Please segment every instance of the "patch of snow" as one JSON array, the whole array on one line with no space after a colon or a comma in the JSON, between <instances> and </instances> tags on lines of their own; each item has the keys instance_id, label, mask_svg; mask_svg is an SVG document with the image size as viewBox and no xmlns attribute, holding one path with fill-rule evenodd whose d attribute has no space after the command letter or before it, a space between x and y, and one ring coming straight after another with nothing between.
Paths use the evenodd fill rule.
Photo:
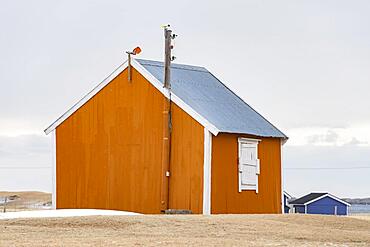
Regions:
<instances>
[{"instance_id":1,"label":"patch of snow","mask_svg":"<svg viewBox=\"0 0 370 247\"><path fill-rule=\"evenodd\" d=\"M109 210L87 209L58 209L56 210L42 210L24 211L1 213L0 214L0 220L3 219L29 218L37 218L60 217L67 217L88 216L93 216L126 215L141 215L138 213L123 211Z\"/></svg>"}]
</instances>

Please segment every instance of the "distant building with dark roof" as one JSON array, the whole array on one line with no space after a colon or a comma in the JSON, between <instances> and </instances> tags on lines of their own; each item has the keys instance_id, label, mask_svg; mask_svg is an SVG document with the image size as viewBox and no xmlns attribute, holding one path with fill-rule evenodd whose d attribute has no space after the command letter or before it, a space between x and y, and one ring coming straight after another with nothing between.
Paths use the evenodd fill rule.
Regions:
<instances>
[{"instance_id":1,"label":"distant building with dark roof","mask_svg":"<svg viewBox=\"0 0 370 247\"><path fill-rule=\"evenodd\" d=\"M348 207L352 205L330 194L325 192L326 193L311 193L299 198L294 200L289 203L293 207L293 211L297 213L314 214L340 215L348 215Z\"/></svg>"}]
</instances>

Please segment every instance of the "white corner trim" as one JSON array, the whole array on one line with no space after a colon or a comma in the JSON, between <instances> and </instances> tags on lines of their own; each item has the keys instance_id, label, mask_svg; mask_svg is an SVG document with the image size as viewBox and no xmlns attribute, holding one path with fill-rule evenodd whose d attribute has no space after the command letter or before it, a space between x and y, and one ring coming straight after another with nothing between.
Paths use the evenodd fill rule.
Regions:
<instances>
[{"instance_id":1,"label":"white corner trim","mask_svg":"<svg viewBox=\"0 0 370 247\"><path fill-rule=\"evenodd\" d=\"M52 178L52 209L56 209L56 171L56 134L56 130L54 130L53 129L51 138L52 140L52 162L51 166Z\"/></svg>"},{"instance_id":2,"label":"white corner trim","mask_svg":"<svg viewBox=\"0 0 370 247\"><path fill-rule=\"evenodd\" d=\"M124 63L117 68L106 78L91 91L80 100L48 127L44 131L47 135L52 131L70 116L83 105L94 96L102 89L127 68L129 62L125 61ZM171 95L171 100L203 126L216 136L220 131L212 124L172 92ZM153 85L157 89L166 97L169 98L169 93L167 89L163 87L163 84L158 80L138 62L134 59L131 59L131 65Z\"/></svg>"},{"instance_id":3,"label":"white corner trim","mask_svg":"<svg viewBox=\"0 0 370 247\"><path fill-rule=\"evenodd\" d=\"M281 140L280 153L281 172L281 197L282 205L281 210L282 208L282 214L285 214L285 206L284 193L285 195L284 188L284 182L283 165L283 151L282 149L285 142L284 143L284 139L279 139Z\"/></svg>"},{"instance_id":4,"label":"white corner trim","mask_svg":"<svg viewBox=\"0 0 370 247\"><path fill-rule=\"evenodd\" d=\"M210 215L211 213L211 167L212 145L212 135L210 131L205 128L204 129L204 159L203 180L203 214L206 215Z\"/></svg>"},{"instance_id":5,"label":"white corner trim","mask_svg":"<svg viewBox=\"0 0 370 247\"><path fill-rule=\"evenodd\" d=\"M326 194L325 194L312 200L305 203L302 205L307 205L319 200L325 197L329 197L344 204L348 206L350 206L352 205L344 201L339 198L328 193Z\"/></svg>"}]
</instances>

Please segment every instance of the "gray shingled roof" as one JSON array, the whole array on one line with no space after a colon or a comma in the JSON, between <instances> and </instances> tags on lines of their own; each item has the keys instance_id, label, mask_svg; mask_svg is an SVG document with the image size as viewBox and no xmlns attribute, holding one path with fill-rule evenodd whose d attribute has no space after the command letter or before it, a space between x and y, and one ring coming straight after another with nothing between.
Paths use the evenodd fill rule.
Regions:
<instances>
[{"instance_id":1,"label":"gray shingled roof","mask_svg":"<svg viewBox=\"0 0 370 247\"><path fill-rule=\"evenodd\" d=\"M313 200L329 193L311 193L309 194L308 194L302 197L289 202L289 204L300 205L302 205Z\"/></svg>"},{"instance_id":2,"label":"gray shingled roof","mask_svg":"<svg viewBox=\"0 0 370 247\"><path fill-rule=\"evenodd\" d=\"M247 134L264 137L269 137L288 138L284 134L258 113L228 88L219 80L205 68L201 67L176 64L171 64L171 81L172 91L187 104L222 132L233 133ZM163 83L163 63L161 62L139 59L135 59L158 80Z\"/></svg>"}]
</instances>

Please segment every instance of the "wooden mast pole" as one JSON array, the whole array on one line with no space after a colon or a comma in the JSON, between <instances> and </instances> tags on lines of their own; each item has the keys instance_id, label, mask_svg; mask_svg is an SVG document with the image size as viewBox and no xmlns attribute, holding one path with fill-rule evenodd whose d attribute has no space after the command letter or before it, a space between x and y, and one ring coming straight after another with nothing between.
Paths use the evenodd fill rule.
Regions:
<instances>
[{"instance_id":1,"label":"wooden mast pole","mask_svg":"<svg viewBox=\"0 0 370 247\"><path fill-rule=\"evenodd\" d=\"M164 88L166 89L168 97L164 97L163 108L163 135L162 158L162 171L161 178L162 176L161 187L161 210L164 211L169 209L169 184L170 176L171 142L171 130L172 126L171 119L171 91L170 70L172 58L171 51L173 47L171 43L172 39L175 37L172 33L172 30L169 29L169 25L164 27L165 46L164 69Z\"/></svg>"}]
</instances>

